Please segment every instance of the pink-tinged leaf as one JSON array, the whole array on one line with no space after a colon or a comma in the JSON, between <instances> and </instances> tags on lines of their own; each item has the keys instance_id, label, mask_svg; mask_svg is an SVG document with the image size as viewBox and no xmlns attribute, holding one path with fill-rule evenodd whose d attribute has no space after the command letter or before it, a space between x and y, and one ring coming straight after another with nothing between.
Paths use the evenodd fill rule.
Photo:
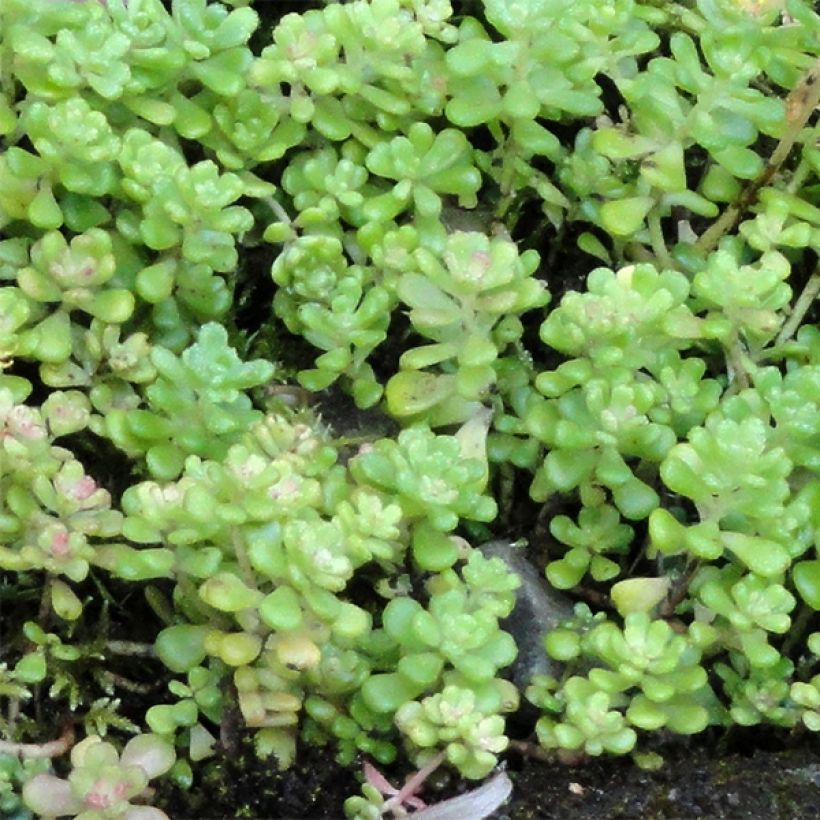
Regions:
<instances>
[{"instance_id":1,"label":"pink-tinged leaf","mask_svg":"<svg viewBox=\"0 0 820 820\"><path fill-rule=\"evenodd\" d=\"M50 774L41 773L37 775L25 783L23 790L23 803L36 814L46 816L54 816L75 815L84 809L82 801L75 797L68 782Z\"/></svg>"},{"instance_id":2,"label":"pink-tinged leaf","mask_svg":"<svg viewBox=\"0 0 820 820\"><path fill-rule=\"evenodd\" d=\"M145 772L149 779L162 775L172 767L176 759L176 754L174 749L168 741L158 735L150 734L143 734L132 738L126 745L121 757L120 762L124 765L138 766Z\"/></svg>"}]
</instances>

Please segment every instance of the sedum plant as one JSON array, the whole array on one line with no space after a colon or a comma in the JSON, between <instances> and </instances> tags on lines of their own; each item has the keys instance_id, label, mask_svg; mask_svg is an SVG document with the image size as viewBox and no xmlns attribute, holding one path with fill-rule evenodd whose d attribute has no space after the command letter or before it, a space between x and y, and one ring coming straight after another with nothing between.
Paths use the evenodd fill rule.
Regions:
<instances>
[{"instance_id":1,"label":"sedum plant","mask_svg":"<svg viewBox=\"0 0 820 820\"><path fill-rule=\"evenodd\" d=\"M454 7L448 0L332 0L285 14L280 4L208 0L5 0L0 8L0 588L5 614L0 630L0 808L17 816L162 817L162 809L141 805L149 779L167 774L180 789L199 783L203 764L247 729L259 756L289 767L300 744L328 745L344 764L366 756L364 796L348 800L348 816L370 818L421 806L416 789L443 762L469 780L488 777L509 745L505 717L514 714L542 753L564 759L641 752L654 733L695 736L709 728L766 724L797 734L819 729L818 639L809 627L820 605L820 403L818 131L820 16L808 0L645 2L638 0L482 0ZM46 696L63 725L83 724L86 740L48 739L36 720ZM509 782L498 773L452 806L503 802ZM397 790L368 760L418 766L409 786ZM137 734L120 753L105 732ZM529 548L486 548L481 543L522 539ZM144 693L143 673L160 684Z\"/></svg>"},{"instance_id":2,"label":"sedum plant","mask_svg":"<svg viewBox=\"0 0 820 820\"><path fill-rule=\"evenodd\" d=\"M104 414L98 424L116 445L131 455L144 454L147 467L153 476L167 479L176 477L182 469L186 455L224 454L228 448L246 428L261 418L261 413L253 408L245 391L270 379L274 369L271 363L260 360L241 362L234 349L227 344L227 333L221 325L207 323L199 332L196 343L189 345L178 358L167 348L157 346L149 352L154 377L144 390L146 409L132 389L132 401L116 407L113 391L104 393L101 400L109 399L112 406L99 408Z\"/></svg>"},{"instance_id":3,"label":"sedum plant","mask_svg":"<svg viewBox=\"0 0 820 820\"><path fill-rule=\"evenodd\" d=\"M39 816L69 816L87 820L105 820L116 818L127 820L160 820L167 817L164 812L152 807L134 805L130 801L144 792L150 780L166 772L173 764L175 755L172 747L155 735L145 734L134 737L128 742L120 755L114 747L92 734L73 747L71 755L72 770L66 781L47 773L38 774L26 782L23 791L24 804Z\"/></svg>"}]
</instances>

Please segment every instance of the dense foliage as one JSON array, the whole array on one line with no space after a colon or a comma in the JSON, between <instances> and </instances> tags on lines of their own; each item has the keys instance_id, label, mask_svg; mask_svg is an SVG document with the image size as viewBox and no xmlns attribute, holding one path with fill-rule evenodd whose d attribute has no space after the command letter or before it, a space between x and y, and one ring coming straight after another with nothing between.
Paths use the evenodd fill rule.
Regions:
<instances>
[{"instance_id":1,"label":"dense foliage","mask_svg":"<svg viewBox=\"0 0 820 820\"><path fill-rule=\"evenodd\" d=\"M809 625L820 603L820 339L810 312L820 287L820 18L807 0L473 0L352 0L288 12L246 0L57 0L0 2L0 467L0 813L16 818L65 814L89 820L147 820L165 815L141 804L149 780L167 772L184 789L238 722L253 732L258 753L289 767L300 743L332 743L344 763L362 754L385 765L402 753L420 768L441 754L464 778L485 778L509 744L504 722L525 696L541 712L532 737L547 753L628 754L652 731L694 735L711 726L770 724L794 731L820 731L819 635ZM525 635L506 623L527 578L514 570L517 545L490 557L482 541L528 537L528 558L575 611L544 635L542 662L510 672ZM369 819L390 810L372 775L347 813ZM324 402L381 414L373 430L326 420ZM136 733L122 751L100 736Z\"/></svg>"}]
</instances>

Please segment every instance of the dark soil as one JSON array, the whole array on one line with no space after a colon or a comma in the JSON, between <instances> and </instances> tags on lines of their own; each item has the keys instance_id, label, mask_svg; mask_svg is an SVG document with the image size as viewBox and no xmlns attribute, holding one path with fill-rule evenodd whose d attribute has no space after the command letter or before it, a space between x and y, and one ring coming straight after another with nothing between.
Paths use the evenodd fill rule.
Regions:
<instances>
[{"instance_id":1,"label":"dark soil","mask_svg":"<svg viewBox=\"0 0 820 820\"><path fill-rule=\"evenodd\" d=\"M716 759L706 751L688 748L666 756L665 766L655 771L643 771L629 759L599 759L574 768L528 761L518 773L510 773L515 785L512 800L505 808L503 817L513 820L547 819L576 820L607 820L618 818L639 818L643 820L686 820L690 818L790 820L820 816L820 755L809 749L772 752L756 751L750 756L735 754Z\"/></svg>"},{"instance_id":2,"label":"dark soil","mask_svg":"<svg viewBox=\"0 0 820 820\"><path fill-rule=\"evenodd\" d=\"M336 764L331 750L319 748L302 748L296 765L283 772L277 770L275 761L261 762L256 758L251 743L246 743L240 755L204 765L205 775L196 781L189 792L166 793L165 789L152 801L152 805L165 811L172 820L230 820L242 818L257 820L299 820L311 818L343 818L343 800L359 791L359 785L353 772Z\"/></svg>"},{"instance_id":3,"label":"dark soil","mask_svg":"<svg viewBox=\"0 0 820 820\"><path fill-rule=\"evenodd\" d=\"M601 758L573 767L510 756L507 770L515 786L509 803L494 815L495 820L612 820L623 818L646 820L688 820L693 817L720 820L795 820L820 816L820 750L808 741L799 748L720 755L702 746L678 746L664 752L665 764L656 771L643 771L629 758ZM296 766L283 773L255 761L250 747L245 755L210 765L204 783L196 783L188 794L177 794L155 801L174 820L229 820L248 817L257 820L335 820L343 817L343 799L359 791L358 770L341 768L333 762L331 750L304 749ZM445 779L424 794L430 804L462 790L465 784ZM394 783L401 780L389 774Z\"/></svg>"}]
</instances>

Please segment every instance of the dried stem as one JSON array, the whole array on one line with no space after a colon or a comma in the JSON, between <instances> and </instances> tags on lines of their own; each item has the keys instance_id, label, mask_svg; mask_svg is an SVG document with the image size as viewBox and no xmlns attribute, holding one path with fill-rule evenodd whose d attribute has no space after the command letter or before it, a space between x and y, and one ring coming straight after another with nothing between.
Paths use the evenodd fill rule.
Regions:
<instances>
[{"instance_id":1,"label":"dried stem","mask_svg":"<svg viewBox=\"0 0 820 820\"><path fill-rule=\"evenodd\" d=\"M790 340L802 322L809 309L820 292L820 269L812 274L794 305L788 318L782 327L774 343L775 348Z\"/></svg>"},{"instance_id":2,"label":"dried stem","mask_svg":"<svg viewBox=\"0 0 820 820\"><path fill-rule=\"evenodd\" d=\"M117 640L110 640L105 643L105 647L110 653L118 655L132 656L152 658L157 656L152 644L131 641Z\"/></svg>"},{"instance_id":3,"label":"dried stem","mask_svg":"<svg viewBox=\"0 0 820 820\"><path fill-rule=\"evenodd\" d=\"M734 385L740 389L745 389L749 387L751 383L750 378L745 365L743 348L739 338L735 332L731 341L725 349L725 353L728 369L733 379Z\"/></svg>"},{"instance_id":4,"label":"dried stem","mask_svg":"<svg viewBox=\"0 0 820 820\"><path fill-rule=\"evenodd\" d=\"M695 560L688 565L683 573L677 580L668 593L665 601L659 609L659 616L662 618L670 618L674 613L675 608L680 604L687 595L689 584L697 571L701 565L700 560Z\"/></svg>"},{"instance_id":5,"label":"dried stem","mask_svg":"<svg viewBox=\"0 0 820 820\"><path fill-rule=\"evenodd\" d=\"M9 754L29 759L40 758L54 758L66 753L73 746L75 737L72 725L69 721L65 726L59 738L43 743L18 743L0 740L0 754Z\"/></svg>"},{"instance_id":6,"label":"dried stem","mask_svg":"<svg viewBox=\"0 0 820 820\"><path fill-rule=\"evenodd\" d=\"M549 753L542 747L530 741L518 740L510 740L508 749L517 753L524 757L542 762L554 762L554 756Z\"/></svg>"},{"instance_id":7,"label":"dried stem","mask_svg":"<svg viewBox=\"0 0 820 820\"><path fill-rule=\"evenodd\" d=\"M786 98L786 131L759 176L748 184L736 202L729 206L720 217L700 238L697 243L698 248L704 252L712 251L722 236L734 228L741 216L755 200L760 189L769 183L786 159L813 111L820 102L820 58L808 70Z\"/></svg>"},{"instance_id":8,"label":"dried stem","mask_svg":"<svg viewBox=\"0 0 820 820\"><path fill-rule=\"evenodd\" d=\"M114 686L127 691L145 695L149 694L157 689L159 684L155 683L140 683L120 675L110 672L104 672L104 679Z\"/></svg>"}]
</instances>

